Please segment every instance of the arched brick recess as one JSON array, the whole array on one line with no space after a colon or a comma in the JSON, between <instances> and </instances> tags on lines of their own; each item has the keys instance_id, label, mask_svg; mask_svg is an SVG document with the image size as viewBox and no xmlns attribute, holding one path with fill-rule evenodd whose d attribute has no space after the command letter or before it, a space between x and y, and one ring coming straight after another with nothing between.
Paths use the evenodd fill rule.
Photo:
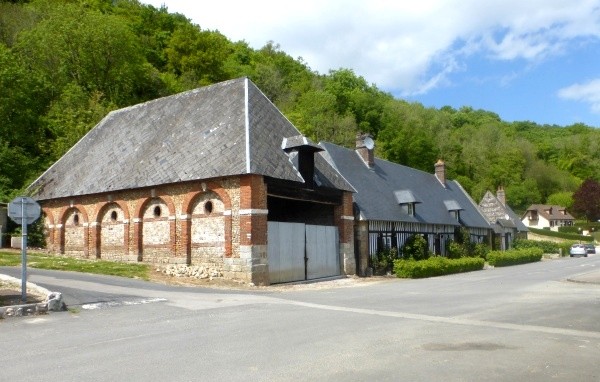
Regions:
<instances>
[{"instance_id":1,"label":"arched brick recess","mask_svg":"<svg viewBox=\"0 0 600 382\"><path fill-rule=\"evenodd\" d=\"M205 182L206 191L201 190L201 184L198 184L197 190L191 191L185 196L182 207L184 212L188 217L187 221L182 222L182 233L184 233L185 245L188 265L191 260L191 248L192 244L191 235L191 216L193 212L194 204L193 204L201 195L209 192L216 194L217 198L222 202L224 211L229 211L229 213L223 215L224 227L224 257L231 257L232 253L232 228L231 199L226 190L221 187L221 185L216 182Z\"/></svg>"},{"instance_id":2,"label":"arched brick recess","mask_svg":"<svg viewBox=\"0 0 600 382\"><path fill-rule=\"evenodd\" d=\"M231 221L230 214L225 215L226 208L224 203L220 198L218 194L208 189L206 192L199 192L194 195L188 206L189 210L187 224L187 235L190 249L187 262L191 264L200 265L210 268L216 266L222 268L223 257L227 254L227 242L230 241L230 237L227 233L231 229L227 225L227 220Z\"/></svg>"},{"instance_id":3,"label":"arched brick recess","mask_svg":"<svg viewBox=\"0 0 600 382\"><path fill-rule=\"evenodd\" d=\"M112 260L129 260L128 254L129 242L129 217L127 205L121 201L101 203L97 209L97 213L95 217L95 225L91 230L94 234L92 238L92 248L96 248L96 258L102 258Z\"/></svg>"},{"instance_id":4,"label":"arched brick recess","mask_svg":"<svg viewBox=\"0 0 600 382\"><path fill-rule=\"evenodd\" d=\"M62 210L60 221L62 225L60 242L61 248L61 253L70 256L87 258L89 254L89 237L88 216L82 205L75 205L71 207L66 207Z\"/></svg>"},{"instance_id":5,"label":"arched brick recess","mask_svg":"<svg viewBox=\"0 0 600 382\"><path fill-rule=\"evenodd\" d=\"M138 261L142 261L158 263L167 263L175 250L176 225L174 204L171 198L165 195L161 195L153 198L147 198L138 203L134 230L136 231L135 237L138 241Z\"/></svg>"}]
</instances>

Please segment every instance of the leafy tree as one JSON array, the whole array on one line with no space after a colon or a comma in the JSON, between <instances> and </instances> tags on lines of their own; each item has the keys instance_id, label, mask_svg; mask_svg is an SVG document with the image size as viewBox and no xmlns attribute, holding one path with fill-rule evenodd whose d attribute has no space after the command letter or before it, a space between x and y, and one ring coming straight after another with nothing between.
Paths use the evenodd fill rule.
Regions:
<instances>
[{"instance_id":1,"label":"leafy tree","mask_svg":"<svg viewBox=\"0 0 600 382\"><path fill-rule=\"evenodd\" d=\"M4 44L9 47L13 46L19 33L23 30L30 28L35 24L36 20L35 14L30 9L13 3L0 1L0 44Z\"/></svg>"},{"instance_id":2,"label":"leafy tree","mask_svg":"<svg viewBox=\"0 0 600 382\"><path fill-rule=\"evenodd\" d=\"M573 192L564 191L562 192L557 192L549 195L546 201L546 204L553 205L557 205L562 206L569 210L570 210L573 205L574 201L573 196Z\"/></svg>"},{"instance_id":3,"label":"leafy tree","mask_svg":"<svg viewBox=\"0 0 600 382\"><path fill-rule=\"evenodd\" d=\"M277 106L284 111L294 110L296 104L303 93L312 90L322 90L321 82L321 78L316 77L310 70L304 61L300 57L296 60L281 50L279 45L269 41L266 45L249 57L240 56L238 52L235 57L245 62L251 60L250 63L253 67L248 75Z\"/></svg>"},{"instance_id":4,"label":"leafy tree","mask_svg":"<svg viewBox=\"0 0 600 382\"><path fill-rule=\"evenodd\" d=\"M136 37L122 18L83 8L77 5L68 4L59 6L51 10L48 16L31 29L21 33L16 48L29 66L43 73L49 82L53 84L54 95L61 93L63 87L73 82L90 93L100 92L110 100L120 105L134 103L145 99L136 92L144 78L144 59Z\"/></svg>"},{"instance_id":5,"label":"leafy tree","mask_svg":"<svg viewBox=\"0 0 600 382\"><path fill-rule=\"evenodd\" d=\"M38 117L45 112L49 100L47 94L48 85L37 72L27 70L27 67L18 56L12 53L9 49L0 43L0 94L0 135L9 145L22 147L33 155L39 153L39 146L45 136Z\"/></svg>"},{"instance_id":6,"label":"leafy tree","mask_svg":"<svg viewBox=\"0 0 600 382\"><path fill-rule=\"evenodd\" d=\"M573 202L572 210L577 216L584 217L589 221L596 221L600 219L600 183L592 179L586 179L574 193L573 196L574 204Z\"/></svg>"},{"instance_id":7,"label":"leafy tree","mask_svg":"<svg viewBox=\"0 0 600 382\"><path fill-rule=\"evenodd\" d=\"M523 211L532 204L536 204L542 199L535 180L531 179L525 179L523 182L511 184L505 188L507 199L507 203L513 208L518 211Z\"/></svg>"},{"instance_id":8,"label":"leafy tree","mask_svg":"<svg viewBox=\"0 0 600 382\"><path fill-rule=\"evenodd\" d=\"M295 109L290 115L290 120L315 142L324 141L350 146L354 141L357 131L356 125L354 119L351 115L339 115L336 111L335 105L336 101L335 96L327 92L321 91L310 91L303 94L300 98Z\"/></svg>"},{"instance_id":9,"label":"leafy tree","mask_svg":"<svg viewBox=\"0 0 600 382\"><path fill-rule=\"evenodd\" d=\"M50 160L53 161L61 157L67 151L111 110L117 108L113 105L102 103L102 94L98 92L89 95L80 87L73 83L65 87L60 97L52 105L45 119L48 127L54 138L50 146Z\"/></svg>"},{"instance_id":10,"label":"leafy tree","mask_svg":"<svg viewBox=\"0 0 600 382\"><path fill-rule=\"evenodd\" d=\"M173 33L165 50L168 61L167 67L179 76L183 76L190 87L197 87L228 79L227 73L224 68L224 63L232 51L232 46L228 39L220 33L215 31L203 31L198 26L191 24L182 24Z\"/></svg>"}]
</instances>

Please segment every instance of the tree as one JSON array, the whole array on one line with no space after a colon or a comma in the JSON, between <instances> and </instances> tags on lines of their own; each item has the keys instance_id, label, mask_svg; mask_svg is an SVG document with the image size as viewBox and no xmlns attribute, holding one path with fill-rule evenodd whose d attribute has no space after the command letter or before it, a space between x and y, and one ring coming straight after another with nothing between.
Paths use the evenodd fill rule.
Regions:
<instances>
[{"instance_id":1,"label":"tree","mask_svg":"<svg viewBox=\"0 0 600 382\"><path fill-rule=\"evenodd\" d=\"M179 76L184 76L189 84L192 88L201 85L207 85L216 82L228 79L224 66L228 56L233 52L233 47L231 43L225 36L218 32L214 31L203 31L198 26L191 24L183 24L174 31L166 49L166 54L168 59L168 63L167 67Z\"/></svg>"},{"instance_id":2,"label":"tree","mask_svg":"<svg viewBox=\"0 0 600 382\"><path fill-rule=\"evenodd\" d=\"M574 193L573 196L574 203L573 204L572 210L574 214L580 217L584 217L589 221L596 221L600 219L600 183L592 179L586 179Z\"/></svg>"},{"instance_id":3,"label":"tree","mask_svg":"<svg viewBox=\"0 0 600 382\"><path fill-rule=\"evenodd\" d=\"M64 86L74 82L89 93L100 92L108 99L120 105L126 105L146 99L138 96L137 91L144 82L145 60L136 37L122 18L92 10L87 10L82 6L74 4L64 4L51 10L48 16L31 29L23 32L20 36L16 49L29 66L43 73L49 82L53 84L54 95L60 94Z\"/></svg>"},{"instance_id":4,"label":"tree","mask_svg":"<svg viewBox=\"0 0 600 382\"><path fill-rule=\"evenodd\" d=\"M29 70L22 60L4 45L0 44L0 137L9 147L21 147L24 152L32 156L40 155L41 147L44 143L45 133L39 117L44 114L50 100L48 96L49 84L42 79L40 74L34 70Z\"/></svg>"},{"instance_id":5,"label":"tree","mask_svg":"<svg viewBox=\"0 0 600 382\"><path fill-rule=\"evenodd\" d=\"M573 197L573 192L563 191L565 192L557 192L549 195L545 204L562 206L570 210L571 210L574 202Z\"/></svg>"},{"instance_id":6,"label":"tree","mask_svg":"<svg viewBox=\"0 0 600 382\"><path fill-rule=\"evenodd\" d=\"M49 130L52 134L53 139L49 149L49 158L50 162L57 160L81 138L110 111L117 108L113 105L103 103L102 97L101 93L97 92L89 95L80 87L73 83L66 86L58 100L54 101L45 119Z\"/></svg>"},{"instance_id":7,"label":"tree","mask_svg":"<svg viewBox=\"0 0 600 382\"><path fill-rule=\"evenodd\" d=\"M323 141L349 146L354 142L357 131L353 116L351 114L341 115L337 113L335 105L336 101L335 96L325 91L310 91L303 94L300 98L293 112L289 114L291 121L306 135L316 142Z\"/></svg>"}]
</instances>

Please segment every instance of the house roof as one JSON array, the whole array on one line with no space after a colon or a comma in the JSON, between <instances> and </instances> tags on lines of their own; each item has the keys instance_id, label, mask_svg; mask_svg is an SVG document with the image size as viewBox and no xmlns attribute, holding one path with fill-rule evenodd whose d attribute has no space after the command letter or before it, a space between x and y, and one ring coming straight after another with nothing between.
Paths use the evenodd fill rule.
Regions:
<instances>
[{"instance_id":1,"label":"house roof","mask_svg":"<svg viewBox=\"0 0 600 382\"><path fill-rule=\"evenodd\" d=\"M338 146L334 144L321 142L320 145L325 148L326 152L325 156L354 188L356 192L353 197L362 219L369 220L396 221L457 226L461 224L452 215L448 209L460 210L460 221L467 227L491 228L487 222L478 210L475 204L457 181L447 181L445 188L433 173L428 173L412 168L376 158L373 167L369 168L360 157L356 151ZM417 203L414 216L408 215L399 204L404 203Z\"/></svg>"},{"instance_id":2,"label":"house roof","mask_svg":"<svg viewBox=\"0 0 600 382\"><path fill-rule=\"evenodd\" d=\"M310 142L297 137L301 134L248 78L240 78L135 105L111 112L29 187L31 194L39 200L98 193L219 177L247 174L258 174L278 179L300 182L304 180L284 150L286 137L293 142L317 146ZM315 156L315 175L320 186L352 191L351 186L324 160Z\"/></svg>"},{"instance_id":3,"label":"house roof","mask_svg":"<svg viewBox=\"0 0 600 382\"><path fill-rule=\"evenodd\" d=\"M479 208L490 224L497 224L505 228L514 228L519 232L528 232L528 228L524 225L520 219L509 206L504 204L495 196L489 191L487 191L479 204Z\"/></svg>"},{"instance_id":4,"label":"house roof","mask_svg":"<svg viewBox=\"0 0 600 382\"><path fill-rule=\"evenodd\" d=\"M535 204L530 206L527 210L527 212L532 211L537 211L538 214L542 216L548 220L576 220L573 216L567 212L565 207L560 206L556 205L551 205Z\"/></svg>"}]
</instances>

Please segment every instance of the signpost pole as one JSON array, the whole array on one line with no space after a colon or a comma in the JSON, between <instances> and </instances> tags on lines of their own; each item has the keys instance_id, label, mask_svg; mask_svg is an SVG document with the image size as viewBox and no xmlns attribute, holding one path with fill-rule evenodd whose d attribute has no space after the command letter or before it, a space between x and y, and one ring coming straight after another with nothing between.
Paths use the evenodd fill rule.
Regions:
<instances>
[{"instance_id":1,"label":"signpost pole","mask_svg":"<svg viewBox=\"0 0 600 382\"><path fill-rule=\"evenodd\" d=\"M22 267L21 282L22 294L21 298L23 303L26 303L27 298L26 293L27 268L26 260L27 244L27 223L25 218L23 218L21 223L22 231L21 249L22 259ZM23 217L25 217L25 201L23 197L21 200L21 212Z\"/></svg>"},{"instance_id":2,"label":"signpost pole","mask_svg":"<svg viewBox=\"0 0 600 382\"><path fill-rule=\"evenodd\" d=\"M21 225L21 245L22 261L21 284L22 294L21 298L24 304L26 301L27 261L26 257L27 253L27 241L28 235L27 230L27 226L39 218L41 213L41 207L36 201L29 197L25 197L21 196L16 198L8 204L8 216L16 223Z\"/></svg>"}]
</instances>

